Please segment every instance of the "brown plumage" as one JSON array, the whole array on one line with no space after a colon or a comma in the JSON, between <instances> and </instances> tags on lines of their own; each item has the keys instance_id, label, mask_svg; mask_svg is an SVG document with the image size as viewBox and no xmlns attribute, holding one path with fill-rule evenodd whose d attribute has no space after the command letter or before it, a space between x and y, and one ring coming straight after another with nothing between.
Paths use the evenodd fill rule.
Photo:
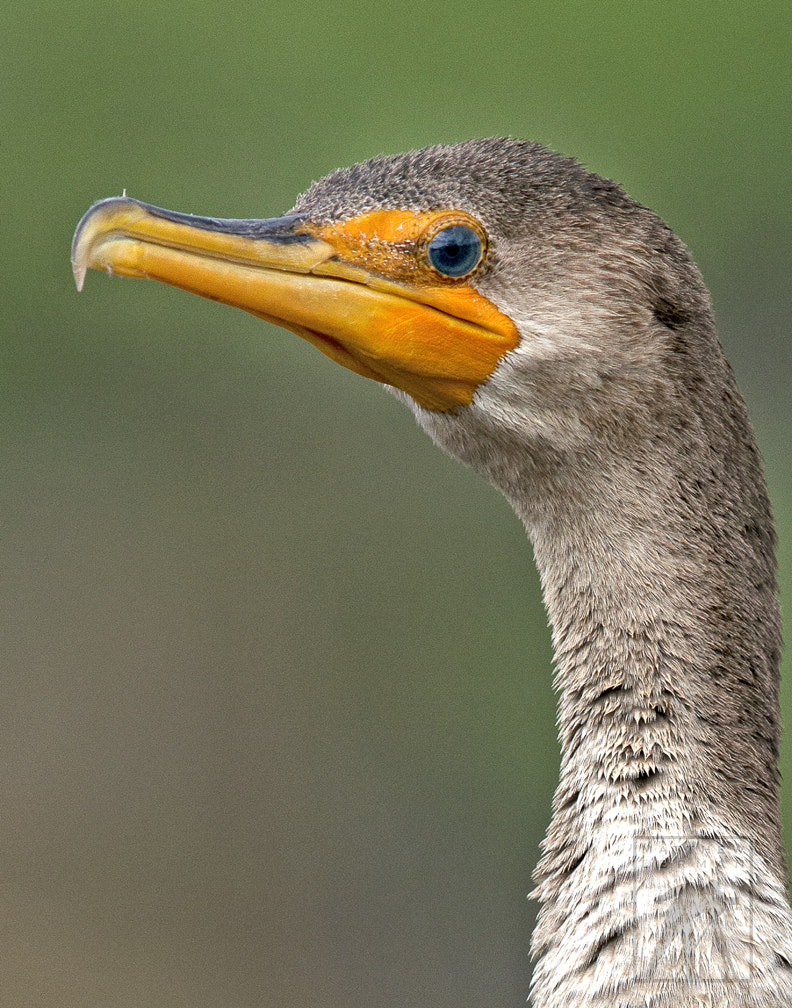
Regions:
<instances>
[{"instance_id":1,"label":"brown plumage","mask_svg":"<svg viewBox=\"0 0 792 1008\"><path fill-rule=\"evenodd\" d=\"M717 340L706 289L684 246L654 214L632 201L618 186L533 143L495 138L366 161L315 183L281 222L224 222L173 214L127 200L108 201L88 211L75 239L75 272L92 266L161 279L246 308L294 329L340 363L391 385L438 445L479 472L507 496L531 537L553 631L560 705L561 774L535 892L543 906L532 945L537 959L532 997L535 1008L778 1008L792 1004L792 929L778 811L778 666L780 642L772 523L760 462L744 406ZM327 319L334 298L350 298L350 319L371 298L390 320L421 317L394 327L360 315L361 343L342 315ZM270 293L284 284L323 296L308 308ZM246 285L262 283L261 297L228 286L217 260L235 276L244 265ZM452 333L432 358L422 350L436 328L450 324ZM259 240L260 253L220 244L229 234ZM471 268L461 273L450 262L469 242ZM206 254L206 274L183 273ZM284 265L291 248L303 256L299 266Z\"/></svg>"}]
</instances>

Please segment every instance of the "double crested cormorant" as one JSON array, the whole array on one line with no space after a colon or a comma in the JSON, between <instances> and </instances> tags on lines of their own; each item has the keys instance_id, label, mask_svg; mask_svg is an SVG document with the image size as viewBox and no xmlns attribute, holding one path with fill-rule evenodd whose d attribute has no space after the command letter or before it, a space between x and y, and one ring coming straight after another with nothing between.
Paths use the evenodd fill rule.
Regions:
<instances>
[{"instance_id":1,"label":"double crested cormorant","mask_svg":"<svg viewBox=\"0 0 792 1008\"><path fill-rule=\"evenodd\" d=\"M717 340L706 289L684 246L661 220L613 183L534 143L490 138L378 158L334 173L311 186L284 218L230 220L179 214L122 197L98 202L82 218L75 237L72 262L79 287L88 267L162 281L244 309L296 332L340 364L389 386L438 445L485 476L506 495L531 536L553 632L562 758L552 817L536 879L541 910L533 938L535 1008L786 1008L792 1005L792 927L779 822L777 757L779 630L772 521L760 461L742 400Z\"/></svg>"}]
</instances>

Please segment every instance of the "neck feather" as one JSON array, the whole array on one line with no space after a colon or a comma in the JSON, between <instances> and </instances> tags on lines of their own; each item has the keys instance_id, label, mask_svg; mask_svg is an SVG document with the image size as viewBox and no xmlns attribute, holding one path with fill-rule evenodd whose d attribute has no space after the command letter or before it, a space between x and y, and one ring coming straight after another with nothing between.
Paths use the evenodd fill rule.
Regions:
<instances>
[{"instance_id":1,"label":"neck feather","mask_svg":"<svg viewBox=\"0 0 792 1008\"><path fill-rule=\"evenodd\" d=\"M733 506L746 498L738 487L720 488L714 499L701 491L702 482L665 455L648 468L650 480L613 467L590 477L594 485L567 489L560 499L569 502L529 525L554 635L563 765L535 893L543 905L534 938L536 1008L600 1005L778 1005L792 1003L792 918L788 906L778 807L778 615L766 533L770 520L761 482L749 494L761 515ZM580 494L598 505L583 511L575 504Z\"/></svg>"},{"instance_id":2,"label":"neck feather","mask_svg":"<svg viewBox=\"0 0 792 1008\"><path fill-rule=\"evenodd\" d=\"M415 409L419 421L440 446L481 473L508 497L533 542L554 638L562 761L553 814L536 878L541 910L533 941L535 966L532 1001L536 1008L775 1008L792 1005L792 914L788 906L778 807L778 670L780 635L775 581L774 534L761 466L746 412L717 341L703 288L691 266L685 269L686 312L644 323L634 315L590 317L577 334L571 314L553 327L549 350L534 319L522 344L458 416Z\"/></svg>"}]
</instances>

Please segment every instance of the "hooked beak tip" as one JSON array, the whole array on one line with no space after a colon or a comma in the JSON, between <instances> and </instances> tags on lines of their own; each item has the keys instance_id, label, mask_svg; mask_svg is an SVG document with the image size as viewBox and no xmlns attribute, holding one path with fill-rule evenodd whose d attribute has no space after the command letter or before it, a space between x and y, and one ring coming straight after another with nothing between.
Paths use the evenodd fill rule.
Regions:
<instances>
[{"instance_id":1,"label":"hooked beak tip","mask_svg":"<svg viewBox=\"0 0 792 1008\"><path fill-rule=\"evenodd\" d=\"M87 271L87 267L81 263L73 261L72 264L72 268L75 284L78 292L81 292L83 289L85 278Z\"/></svg>"}]
</instances>

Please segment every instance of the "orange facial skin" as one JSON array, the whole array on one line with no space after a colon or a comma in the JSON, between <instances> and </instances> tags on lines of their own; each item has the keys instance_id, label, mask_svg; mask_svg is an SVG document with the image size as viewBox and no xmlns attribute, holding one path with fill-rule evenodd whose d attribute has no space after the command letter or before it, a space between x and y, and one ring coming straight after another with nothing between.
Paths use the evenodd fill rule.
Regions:
<instances>
[{"instance_id":1,"label":"orange facial skin","mask_svg":"<svg viewBox=\"0 0 792 1008\"><path fill-rule=\"evenodd\" d=\"M477 387L490 376L501 356L516 346L519 338L513 322L469 284L469 275L456 280L442 275L429 263L425 250L435 233L451 224L463 223L476 231L486 249L486 236L480 224L468 215L455 210L417 213L384 209L327 225L291 218L257 222L224 221L177 214L121 197L95 204L82 219L75 235L71 260L79 286L87 268L158 280L240 308L296 332L337 362L362 375L404 390L426 409L448 411L470 403Z\"/></svg>"}]
</instances>

